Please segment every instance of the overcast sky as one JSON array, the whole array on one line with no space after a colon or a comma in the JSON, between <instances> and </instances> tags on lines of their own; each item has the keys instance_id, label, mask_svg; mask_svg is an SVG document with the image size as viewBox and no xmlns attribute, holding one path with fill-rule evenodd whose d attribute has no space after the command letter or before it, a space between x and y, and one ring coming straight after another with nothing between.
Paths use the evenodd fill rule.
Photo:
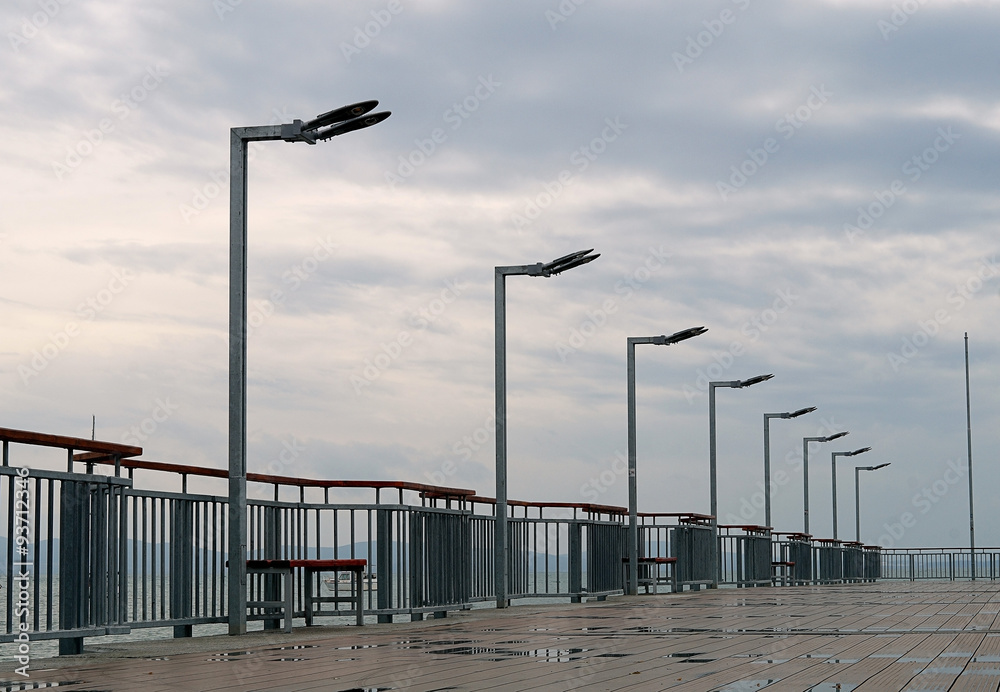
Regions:
<instances>
[{"instance_id":1,"label":"overcast sky","mask_svg":"<svg viewBox=\"0 0 1000 692\"><path fill-rule=\"evenodd\" d=\"M816 406L818 411L798 420L772 420L773 522L780 531L802 530L802 437L850 430L849 437L810 450L812 533L831 536L830 452L873 447L865 456L839 459L840 537L854 538L854 465L893 464L862 476L863 541L907 545L966 545L969 537L963 333L970 333L977 545L999 545L998 309L1000 305L1000 99L1000 6L985 2L680 2L590 1L475 3L448 0L349 2L76 2L12 0L0 10L6 42L0 50L0 299L3 426L89 438L94 414L98 439L142 445L148 460L227 467L229 127L305 120L344 104L375 98L394 115L377 126L313 146L272 142L257 146L249 167L249 471L328 478L436 481L493 495L493 267L543 261L591 247L601 259L557 277L508 279L509 496L519 499L627 504L627 484L616 457L626 453L625 340L705 325L709 333L676 346L637 348L638 468L640 510L709 512L707 382L774 373L774 380L744 390L718 389L720 522L761 523L762 414Z\"/></svg>"}]
</instances>

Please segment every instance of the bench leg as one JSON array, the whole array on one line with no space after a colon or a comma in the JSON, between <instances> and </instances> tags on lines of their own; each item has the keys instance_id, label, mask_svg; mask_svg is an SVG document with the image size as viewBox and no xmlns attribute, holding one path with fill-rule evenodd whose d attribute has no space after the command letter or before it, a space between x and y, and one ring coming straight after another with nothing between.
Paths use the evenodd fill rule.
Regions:
<instances>
[{"instance_id":1,"label":"bench leg","mask_svg":"<svg viewBox=\"0 0 1000 692\"><path fill-rule=\"evenodd\" d=\"M357 589L356 594L356 612L357 620L356 624L359 626L363 626L363 610L364 606L363 587L363 574L362 570L358 570L355 572Z\"/></svg>"},{"instance_id":2,"label":"bench leg","mask_svg":"<svg viewBox=\"0 0 1000 692\"><path fill-rule=\"evenodd\" d=\"M312 626L313 619L312 588L314 577L314 572L308 568L304 570L305 576L305 618L306 626Z\"/></svg>"},{"instance_id":3,"label":"bench leg","mask_svg":"<svg viewBox=\"0 0 1000 692\"><path fill-rule=\"evenodd\" d=\"M293 570L289 569L284 575L284 586L285 632L290 634L292 631L293 605Z\"/></svg>"}]
</instances>

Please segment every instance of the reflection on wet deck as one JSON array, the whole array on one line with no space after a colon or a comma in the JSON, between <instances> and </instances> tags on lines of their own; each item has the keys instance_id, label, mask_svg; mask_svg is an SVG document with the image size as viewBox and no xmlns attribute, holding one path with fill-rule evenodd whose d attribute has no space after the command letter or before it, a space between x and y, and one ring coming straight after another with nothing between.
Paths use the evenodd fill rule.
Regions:
<instances>
[{"instance_id":1,"label":"reflection on wet deck","mask_svg":"<svg viewBox=\"0 0 1000 692\"><path fill-rule=\"evenodd\" d=\"M481 610L458 613L441 620L350 628L297 628L293 634L264 643L252 636L241 639L222 637L157 643L157 654L137 659L127 645L92 659L38 661L30 681L17 680L13 673L1 674L0 691L52 687L67 690L409 690L672 690L694 692L794 691L999 690L1000 679L1000 585L988 582L928 582L712 591L608 600L602 603L516 607L503 612Z\"/></svg>"}]
</instances>

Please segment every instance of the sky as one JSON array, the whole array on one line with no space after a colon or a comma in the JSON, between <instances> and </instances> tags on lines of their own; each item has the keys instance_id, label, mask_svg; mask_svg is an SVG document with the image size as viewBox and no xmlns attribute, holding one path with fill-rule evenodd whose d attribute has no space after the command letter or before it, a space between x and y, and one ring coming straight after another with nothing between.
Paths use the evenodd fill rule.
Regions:
<instances>
[{"instance_id":1,"label":"sky","mask_svg":"<svg viewBox=\"0 0 1000 692\"><path fill-rule=\"evenodd\" d=\"M977 546L1000 546L998 376L1000 105L1000 8L996 2L723 0L710 2L509 1L240 2L12 0L0 8L0 285L2 426L90 438L93 416L97 439L140 445L146 459L226 469L228 436L228 128L306 120L345 104L376 98L393 115L381 124L318 144L268 142L253 146L249 168L248 471L317 478L410 480L494 493L494 375L493 266L532 264L593 247L600 259L556 277L507 279L508 488L511 499L626 505L626 339L706 326L708 333L677 345L637 347L638 494L640 512L709 512L708 383L775 374L753 388L717 390L720 523L763 524L763 415L817 406L809 416L770 422L773 524L778 531L803 530L802 438L849 430L847 438L810 448L811 531L820 538L832 535L830 453L872 447L862 457L838 457L839 537L854 538L854 465L892 464L861 476L862 541L890 546L963 546L970 539L963 334L969 333ZM18 448L11 462L50 463Z\"/></svg>"}]
</instances>

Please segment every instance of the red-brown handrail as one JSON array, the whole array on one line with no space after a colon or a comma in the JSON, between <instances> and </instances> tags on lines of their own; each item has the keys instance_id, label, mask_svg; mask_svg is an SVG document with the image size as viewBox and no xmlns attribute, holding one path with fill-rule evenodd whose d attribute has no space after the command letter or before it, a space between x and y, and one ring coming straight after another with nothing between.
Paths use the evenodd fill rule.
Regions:
<instances>
[{"instance_id":1,"label":"red-brown handrail","mask_svg":"<svg viewBox=\"0 0 1000 692\"><path fill-rule=\"evenodd\" d=\"M143 451L141 447L86 439L80 438L6 428L0 428L0 441L51 447L73 450L83 450L110 459L112 455L117 455L122 458L139 456Z\"/></svg>"},{"instance_id":2,"label":"red-brown handrail","mask_svg":"<svg viewBox=\"0 0 1000 692\"><path fill-rule=\"evenodd\" d=\"M408 490L430 494L438 494L442 497L458 497L467 498L476 494L476 490L445 487L405 481L308 479L303 478L254 473L250 472L246 475L247 481L300 487L393 489ZM135 459L128 459L121 462L122 467L218 478L229 478L228 470ZM83 453L74 455L74 461L108 465L114 462L105 454Z\"/></svg>"}]
</instances>

